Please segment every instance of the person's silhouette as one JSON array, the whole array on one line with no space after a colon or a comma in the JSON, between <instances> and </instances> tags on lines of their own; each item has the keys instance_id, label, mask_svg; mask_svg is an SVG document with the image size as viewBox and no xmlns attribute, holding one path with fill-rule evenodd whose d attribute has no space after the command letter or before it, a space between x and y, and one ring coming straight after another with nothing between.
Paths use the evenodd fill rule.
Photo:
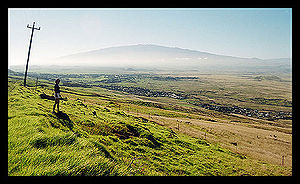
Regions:
<instances>
[{"instance_id":1,"label":"person's silhouette","mask_svg":"<svg viewBox=\"0 0 300 184\"><path fill-rule=\"evenodd\" d=\"M58 86L59 82L60 84L60 79L56 79L55 83L56 83L54 87L54 93L55 103L53 107L53 113L55 113L55 107L57 104L57 112L59 112L59 101L61 97L60 94L59 84Z\"/></svg>"}]
</instances>

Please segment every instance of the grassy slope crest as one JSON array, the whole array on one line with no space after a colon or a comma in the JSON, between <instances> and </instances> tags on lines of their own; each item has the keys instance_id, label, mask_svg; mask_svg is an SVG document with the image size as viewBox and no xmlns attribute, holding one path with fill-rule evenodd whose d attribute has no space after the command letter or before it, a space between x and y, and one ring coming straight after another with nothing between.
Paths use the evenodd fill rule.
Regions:
<instances>
[{"instance_id":1,"label":"grassy slope crest","mask_svg":"<svg viewBox=\"0 0 300 184\"><path fill-rule=\"evenodd\" d=\"M8 85L8 175L13 176L23 175L76 176L104 176L147 175L163 176L182 175L207 176L214 175L231 175L235 176L244 175L290 175L292 169L273 165L247 158L243 155L232 152L219 146L200 139L193 138L157 124L145 118L126 113L118 109L114 102L107 100L98 101L96 96L94 102L87 102L84 96L70 94L67 101L61 101L61 107L62 113L56 115L51 114L53 101L40 98L41 93L52 95L52 91L45 88L24 87L18 82L10 81Z\"/></svg>"}]
</instances>

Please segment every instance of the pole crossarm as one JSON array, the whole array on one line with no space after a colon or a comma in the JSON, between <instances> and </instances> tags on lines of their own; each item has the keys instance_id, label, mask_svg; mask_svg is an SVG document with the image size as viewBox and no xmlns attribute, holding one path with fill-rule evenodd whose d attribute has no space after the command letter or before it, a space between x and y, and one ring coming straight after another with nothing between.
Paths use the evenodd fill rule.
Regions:
<instances>
[{"instance_id":1,"label":"pole crossarm","mask_svg":"<svg viewBox=\"0 0 300 184\"><path fill-rule=\"evenodd\" d=\"M32 28L36 30L40 30L40 26L39 28L31 27L28 25L27 24L27 28Z\"/></svg>"},{"instance_id":2,"label":"pole crossarm","mask_svg":"<svg viewBox=\"0 0 300 184\"><path fill-rule=\"evenodd\" d=\"M27 25L27 28L38 30L40 30L40 26L39 28L34 27L35 23L36 22L33 22L33 26L31 28L28 23Z\"/></svg>"}]
</instances>

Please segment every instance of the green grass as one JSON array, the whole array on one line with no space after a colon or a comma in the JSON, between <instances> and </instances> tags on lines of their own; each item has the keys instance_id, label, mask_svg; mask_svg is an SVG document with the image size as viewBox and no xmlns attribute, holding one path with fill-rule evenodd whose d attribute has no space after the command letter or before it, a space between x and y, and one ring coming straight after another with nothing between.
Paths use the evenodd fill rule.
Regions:
<instances>
[{"instance_id":1,"label":"green grass","mask_svg":"<svg viewBox=\"0 0 300 184\"><path fill-rule=\"evenodd\" d=\"M200 139L193 138L186 135L177 133L170 129L143 118L129 114L118 108L111 99L118 97L105 98L72 94L68 94L68 101L60 101L60 107L63 113L62 117L51 114L53 101L39 98L39 94L43 92L51 96L52 91L46 88L23 87L19 81L10 79L8 87L8 176L132 176L175 176L179 175L198 176L211 176L267 175L291 175L291 168L284 167L263 163L232 152L219 146ZM171 110L160 109L162 115L171 116ZM156 111L148 107L135 105L135 109L143 107L143 111ZM180 112L172 112L179 116ZM95 110L96 115L92 115ZM76 93L83 94L81 91Z\"/></svg>"}]
</instances>

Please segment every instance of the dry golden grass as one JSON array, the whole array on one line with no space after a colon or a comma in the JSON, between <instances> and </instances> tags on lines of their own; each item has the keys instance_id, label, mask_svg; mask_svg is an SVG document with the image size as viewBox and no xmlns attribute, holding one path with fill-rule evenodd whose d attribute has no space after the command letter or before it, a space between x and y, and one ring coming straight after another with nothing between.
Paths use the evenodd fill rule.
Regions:
<instances>
[{"instance_id":1,"label":"dry golden grass","mask_svg":"<svg viewBox=\"0 0 300 184\"><path fill-rule=\"evenodd\" d=\"M175 130L193 137L203 138L211 142L219 144L221 146L255 159L274 164L281 165L282 163L282 158L284 155L284 166L291 167L292 165L292 136L291 132L292 128L283 128L275 127L272 125L254 122L253 118L249 119L249 123L232 122L229 120L214 118L209 117L210 121L208 121L201 119L173 118L152 115L150 119L163 126L166 126ZM148 114L138 114L138 115L149 119Z\"/></svg>"}]
</instances>

